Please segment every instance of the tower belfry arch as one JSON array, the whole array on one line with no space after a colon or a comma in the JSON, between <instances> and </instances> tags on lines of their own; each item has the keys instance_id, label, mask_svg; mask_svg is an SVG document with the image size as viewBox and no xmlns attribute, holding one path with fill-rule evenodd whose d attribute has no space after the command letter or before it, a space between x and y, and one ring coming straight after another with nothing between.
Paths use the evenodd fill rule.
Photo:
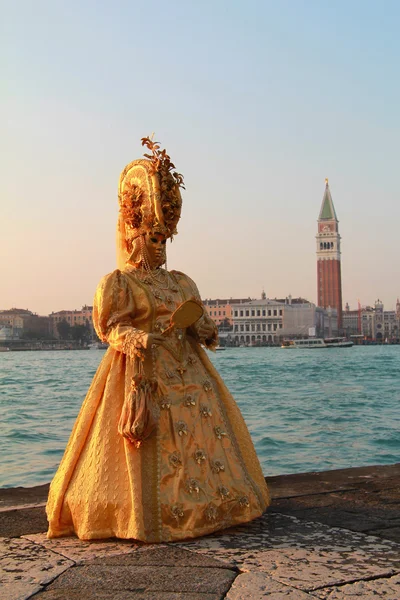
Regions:
<instances>
[{"instance_id":1,"label":"tower belfry arch","mask_svg":"<svg viewBox=\"0 0 400 600\"><path fill-rule=\"evenodd\" d=\"M342 294L341 271L341 237L339 233L339 225L329 186L328 178L325 181L325 189L318 220L318 232L316 237L317 247L317 302L318 306L325 308L331 307L337 309L338 321L338 329L342 329Z\"/></svg>"}]
</instances>

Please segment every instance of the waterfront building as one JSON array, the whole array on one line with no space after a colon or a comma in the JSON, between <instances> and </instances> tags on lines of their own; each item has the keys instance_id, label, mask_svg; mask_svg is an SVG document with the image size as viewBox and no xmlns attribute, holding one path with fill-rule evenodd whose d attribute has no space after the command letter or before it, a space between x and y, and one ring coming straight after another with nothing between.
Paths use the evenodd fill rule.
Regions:
<instances>
[{"instance_id":1,"label":"waterfront building","mask_svg":"<svg viewBox=\"0 0 400 600\"><path fill-rule=\"evenodd\" d=\"M65 321L72 327L75 325L89 325L91 336L94 337L94 330L92 316L93 310L93 306L84 305L81 310L63 310L56 312L52 312L49 316L51 323L51 330L52 334L55 338L59 338L58 325L61 321Z\"/></svg>"},{"instance_id":2,"label":"waterfront building","mask_svg":"<svg viewBox=\"0 0 400 600\"><path fill-rule=\"evenodd\" d=\"M232 323L233 327L232 336L233 343L236 345L245 344L253 345L271 343L276 343L283 327L283 319L284 303L277 300L271 300L264 297L257 299L248 300L232 304Z\"/></svg>"},{"instance_id":3,"label":"waterfront building","mask_svg":"<svg viewBox=\"0 0 400 600\"><path fill-rule=\"evenodd\" d=\"M366 340L370 340L379 342L390 341L395 341L399 339L400 323L400 315L398 311L398 307L396 304L396 310L386 311L385 312L383 303L378 298L373 307L366 307L362 309L361 317L362 327L362 334Z\"/></svg>"},{"instance_id":4,"label":"waterfront building","mask_svg":"<svg viewBox=\"0 0 400 600\"><path fill-rule=\"evenodd\" d=\"M338 318L338 329L342 330L342 294L341 271L341 252L340 245L341 237L339 234L338 221L329 187L328 180L326 179L323 199L318 219L318 232L316 237L317 247L317 301L318 307L336 309Z\"/></svg>"},{"instance_id":5,"label":"waterfront building","mask_svg":"<svg viewBox=\"0 0 400 600\"><path fill-rule=\"evenodd\" d=\"M6 325L1 327L0 328L0 342L2 341L6 341L15 339L15 337L13 334L13 330L10 326Z\"/></svg>"},{"instance_id":6,"label":"waterfront building","mask_svg":"<svg viewBox=\"0 0 400 600\"><path fill-rule=\"evenodd\" d=\"M303 298L294 298L290 296L280 299L267 299L264 291L260 299L245 300L232 305L232 330L229 336L229 341L235 345L247 344L251 345L276 344L285 338L302 338L312 336L326 337L337 335L338 330L336 309L323 309Z\"/></svg>"},{"instance_id":7,"label":"waterfront building","mask_svg":"<svg viewBox=\"0 0 400 600\"><path fill-rule=\"evenodd\" d=\"M7 329L7 335L8 339L16 339L34 337L39 337L47 338L50 334L50 319L44 316L40 316L27 309L12 308L7 310L0 310L0 329ZM6 335L4 331L2 335Z\"/></svg>"},{"instance_id":8,"label":"waterfront building","mask_svg":"<svg viewBox=\"0 0 400 600\"><path fill-rule=\"evenodd\" d=\"M22 334L24 326L24 318L25 318L34 314L27 309L10 308L12 309L0 310L0 328L7 328L7 335L13 337L18 338Z\"/></svg>"},{"instance_id":9,"label":"waterfront building","mask_svg":"<svg viewBox=\"0 0 400 600\"><path fill-rule=\"evenodd\" d=\"M244 299L210 299L202 300L208 314L216 324L218 327L223 326L226 328L230 328L232 325L232 304L250 301L250 297Z\"/></svg>"},{"instance_id":10,"label":"waterfront building","mask_svg":"<svg viewBox=\"0 0 400 600\"><path fill-rule=\"evenodd\" d=\"M392 341L398 341L400 336L400 304L398 299L396 306L396 310L384 310L384 304L378 299L373 306L367 306L363 307L359 306L358 310L351 310L347 303L346 308L343 314L343 329L348 337L356 335L363 337L366 341L375 341L379 342Z\"/></svg>"},{"instance_id":11,"label":"waterfront building","mask_svg":"<svg viewBox=\"0 0 400 600\"><path fill-rule=\"evenodd\" d=\"M284 308L283 317L283 325L281 337L290 338L297 338L314 337L321 338L338 336L338 317L336 309L329 308L325 309L303 299L298 299L299 301L295 303L287 303Z\"/></svg>"},{"instance_id":12,"label":"waterfront building","mask_svg":"<svg viewBox=\"0 0 400 600\"><path fill-rule=\"evenodd\" d=\"M362 313L360 307L359 309L351 310L349 305L350 304L346 303L345 311L343 312L342 319L342 323L343 331L347 338L349 338L352 336L361 335L362 329L362 321L361 317Z\"/></svg>"}]
</instances>

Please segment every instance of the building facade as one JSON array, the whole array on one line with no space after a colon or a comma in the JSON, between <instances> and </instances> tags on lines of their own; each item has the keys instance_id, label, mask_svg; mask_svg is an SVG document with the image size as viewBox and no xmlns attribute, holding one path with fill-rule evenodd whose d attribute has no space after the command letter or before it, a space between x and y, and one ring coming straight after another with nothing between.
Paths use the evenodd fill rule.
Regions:
<instances>
[{"instance_id":1,"label":"building facade","mask_svg":"<svg viewBox=\"0 0 400 600\"><path fill-rule=\"evenodd\" d=\"M383 303L378 298L373 307L366 307L362 309L361 317L362 327L362 334L366 340L381 342L398 341L399 339L400 324L399 303L396 306L396 310L389 311L385 311Z\"/></svg>"},{"instance_id":2,"label":"building facade","mask_svg":"<svg viewBox=\"0 0 400 600\"><path fill-rule=\"evenodd\" d=\"M400 303L397 299L396 310L391 310L385 311L383 303L378 299L373 306L358 307L358 310L352 310L347 306L343 314L343 328L347 336L357 336L362 337L365 341L382 342L398 342L400 339Z\"/></svg>"},{"instance_id":3,"label":"building facade","mask_svg":"<svg viewBox=\"0 0 400 600\"><path fill-rule=\"evenodd\" d=\"M343 331L347 338L349 338L352 336L362 335L362 329L361 308L357 309L351 310L347 303L344 313L343 311L342 319Z\"/></svg>"},{"instance_id":4,"label":"building facade","mask_svg":"<svg viewBox=\"0 0 400 600\"><path fill-rule=\"evenodd\" d=\"M64 310L56 312L52 312L49 316L51 323L51 332L54 338L59 338L58 323L65 321L72 327L75 325L87 325L89 326L92 338L95 334L94 331L92 314L93 316L93 306L84 305L81 310L71 310L73 311Z\"/></svg>"},{"instance_id":5,"label":"building facade","mask_svg":"<svg viewBox=\"0 0 400 600\"><path fill-rule=\"evenodd\" d=\"M22 335L24 327L24 319L33 315L33 313L26 309L10 308L12 309L2 310L0 312L0 329L7 328L7 335L13 337L18 338Z\"/></svg>"},{"instance_id":6,"label":"building facade","mask_svg":"<svg viewBox=\"0 0 400 600\"><path fill-rule=\"evenodd\" d=\"M235 345L256 345L277 344L285 338L303 338L311 336L321 337L336 336L338 331L337 320L337 313L335 309L324 309L302 298L293 298L289 296L282 299L267 299L263 293L262 298L244 301L232 305L232 331L230 335L230 341Z\"/></svg>"},{"instance_id":7,"label":"building facade","mask_svg":"<svg viewBox=\"0 0 400 600\"><path fill-rule=\"evenodd\" d=\"M7 330L7 339L38 338L48 338L51 334L50 318L45 316L40 316L26 309L22 309L12 308L12 309L0 311L0 329ZM5 335L5 331L3 331L3 338Z\"/></svg>"},{"instance_id":8,"label":"building facade","mask_svg":"<svg viewBox=\"0 0 400 600\"><path fill-rule=\"evenodd\" d=\"M250 300L250 298L244 299L207 299L202 301L210 318L215 322L218 327L225 325L225 326L230 327L232 326L232 304L237 304L242 302L246 302Z\"/></svg>"},{"instance_id":9,"label":"building facade","mask_svg":"<svg viewBox=\"0 0 400 600\"><path fill-rule=\"evenodd\" d=\"M340 247L341 237L339 233L338 221L332 199L329 187L328 180L326 180L325 190L321 207L318 219L318 232L316 237L317 247L317 303L319 307L336 309L338 317L338 329L342 330L342 294L341 271L341 249Z\"/></svg>"},{"instance_id":10,"label":"building facade","mask_svg":"<svg viewBox=\"0 0 400 600\"><path fill-rule=\"evenodd\" d=\"M336 309L318 307L313 303L298 299L299 301L295 303L289 303L285 305L284 310L283 328L281 334L286 338L300 338L315 337L319 338L324 337L333 337L338 335L338 322Z\"/></svg>"},{"instance_id":11,"label":"building facade","mask_svg":"<svg viewBox=\"0 0 400 600\"><path fill-rule=\"evenodd\" d=\"M231 335L234 345L258 345L277 342L283 327L283 321L284 303L277 300L271 300L266 298L262 298L257 300L248 300L237 303L231 305L232 311L232 320L233 330Z\"/></svg>"}]
</instances>

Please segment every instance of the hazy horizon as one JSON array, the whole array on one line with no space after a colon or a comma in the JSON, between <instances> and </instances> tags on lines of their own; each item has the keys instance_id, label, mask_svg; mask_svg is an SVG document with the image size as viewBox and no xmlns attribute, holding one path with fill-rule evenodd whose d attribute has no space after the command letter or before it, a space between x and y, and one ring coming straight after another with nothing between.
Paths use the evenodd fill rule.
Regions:
<instances>
[{"instance_id":1,"label":"hazy horizon","mask_svg":"<svg viewBox=\"0 0 400 600\"><path fill-rule=\"evenodd\" d=\"M3 108L6 119L2 140L0 271L0 309L27 308L41 315L91 304L100 277L115 269L115 232L117 216L117 181L125 164L142 155L140 138L152 133L167 150L186 183L179 234L168 247L168 268L187 272L197 283L203 298L260 297L263 288L269 297L301 296L316 303L316 248L317 220L328 176L341 234L343 303L371 305L379 298L390 311L400 295L400 255L398 247L400 208L397 180L400 128L399 36L400 4L392 0L382 4L366 0L327 2L301 0L187 3L182 1L142 3L125 1L98 4L93 1L61 3L23 1L3 6L2 37L4 64Z\"/></svg>"}]
</instances>

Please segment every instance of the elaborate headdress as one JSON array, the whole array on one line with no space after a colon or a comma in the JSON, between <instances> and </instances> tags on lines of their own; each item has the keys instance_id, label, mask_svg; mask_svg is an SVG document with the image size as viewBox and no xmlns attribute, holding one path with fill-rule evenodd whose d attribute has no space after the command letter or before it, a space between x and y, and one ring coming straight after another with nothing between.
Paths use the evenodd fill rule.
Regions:
<instances>
[{"instance_id":1,"label":"elaborate headdress","mask_svg":"<svg viewBox=\"0 0 400 600\"><path fill-rule=\"evenodd\" d=\"M146 146L153 154L144 154L145 158L136 160L127 165L121 174L119 182L119 214L117 234L117 254L118 268L123 269L127 261L139 262L140 243L138 238L151 230L164 234L168 239L177 233L176 227L180 217L182 202L180 188L184 188L183 176L175 171L175 167L165 149L160 151L160 144L147 137L142 139L142 146Z\"/></svg>"}]
</instances>

